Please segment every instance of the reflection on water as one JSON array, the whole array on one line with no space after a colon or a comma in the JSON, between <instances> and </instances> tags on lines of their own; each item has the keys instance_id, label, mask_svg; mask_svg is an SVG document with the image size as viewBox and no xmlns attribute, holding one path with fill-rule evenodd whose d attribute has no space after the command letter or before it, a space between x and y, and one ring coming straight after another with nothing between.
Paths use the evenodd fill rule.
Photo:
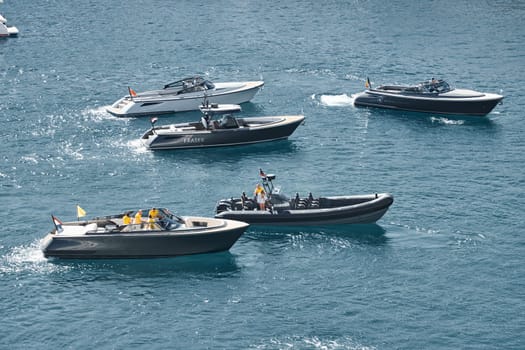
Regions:
<instances>
[{"instance_id":1,"label":"reflection on water","mask_svg":"<svg viewBox=\"0 0 525 350\"><path fill-rule=\"evenodd\" d=\"M378 224L353 224L351 225L332 225L324 227L322 226L284 226L280 227L272 226L251 226L245 235L245 237L260 241L271 241L280 240L287 236L296 234L305 236L317 237L320 235L328 236L334 238L339 238L346 239L358 244L379 245L387 244L388 239L385 234L386 230Z\"/></svg>"},{"instance_id":2,"label":"reflection on water","mask_svg":"<svg viewBox=\"0 0 525 350\"><path fill-rule=\"evenodd\" d=\"M119 275L136 278L147 278L163 276L177 276L182 274L199 275L199 276L209 274L216 277L238 271L239 269L234 256L229 252L222 252L218 253L202 254L186 256L163 258L139 259L108 259L86 260L50 259L49 263L72 270L94 273L95 276L100 272L110 272Z\"/></svg>"},{"instance_id":3,"label":"reflection on water","mask_svg":"<svg viewBox=\"0 0 525 350\"><path fill-rule=\"evenodd\" d=\"M495 123L490 118L490 114L484 117L476 116L454 115L443 115L431 113L426 113L388 109L359 107L359 110L366 110L369 114L374 116L400 120L413 122L416 125L449 126L476 125L480 125L489 128L495 127Z\"/></svg>"},{"instance_id":4,"label":"reflection on water","mask_svg":"<svg viewBox=\"0 0 525 350\"><path fill-rule=\"evenodd\" d=\"M259 156L269 157L276 156L290 155L298 151L298 146L292 141L287 139L278 141L260 143L251 145L228 147L217 147L194 149L166 150L154 152L155 157L172 161L187 161L189 160L200 163L218 162L239 163L245 158L251 158Z\"/></svg>"}]
</instances>

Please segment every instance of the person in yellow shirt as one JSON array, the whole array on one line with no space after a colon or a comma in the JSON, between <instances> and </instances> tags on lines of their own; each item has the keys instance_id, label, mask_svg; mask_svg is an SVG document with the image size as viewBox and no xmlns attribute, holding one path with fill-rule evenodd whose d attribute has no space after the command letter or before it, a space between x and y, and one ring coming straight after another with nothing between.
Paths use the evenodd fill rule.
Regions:
<instances>
[{"instance_id":1,"label":"person in yellow shirt","mask_svg":"<svg viewBox=\"0 0 525 350\"><path fill-rule=\"evenodd\" d=\"M142 228L142 210L139 210L135 215L134 220L134 224L137 225L141 225Z\"/></svg>"},{"instance_id":2,"label":"person in yellow shirt","mask_svg":"<svg viewBox=\"0 0 525 350\"><path fill-rule=\"evenodd\" d=\"M264 211L266 210L266 205L265 207L266 201L266 194L263 188L260 184L257 184L257 185L254 192L255 197L259 207L259 210Z\"/></svg>"},{"instance_id":3,"label":"person in yellow shirt","mask_svg":"<svg viewBox=\"0 0 525 350\"><path fill-rule=\"evenodd\" d=\"M129 216L129 212L126 212L123 217L123 225L127 225L131 224L131 217Z\"/></svg>"},{"instance_id":4,"label":"person in yellow shirt","mask_svg":"<svg viewBox=\"0 0 525 350\"><path fill-rule=\"evenodd\" d=\"M149 216L153 218L154 219L158 217L159 215L159 210L155 208L152 208L149 212Z\"/></svg>"},{"instance_id":5,"label":"person in yellow shirt","mask_svg":"<svg viewBox=\"0 0 525 350\"><path fill-rule=\"evenodd\" d=\"M147 221L148 223L148 229L153 230L155 229L155 218L151 215L150 214Z\"/></svg>"}]
</instances>

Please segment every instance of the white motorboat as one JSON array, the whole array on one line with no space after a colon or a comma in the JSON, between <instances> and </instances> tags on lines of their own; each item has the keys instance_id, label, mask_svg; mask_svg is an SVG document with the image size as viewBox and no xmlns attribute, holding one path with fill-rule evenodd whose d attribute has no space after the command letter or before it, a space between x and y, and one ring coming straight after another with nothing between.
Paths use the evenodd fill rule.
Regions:
<instances>
[{"instance_id":1,"label":"white motorboat","mask_svg":"<svg viewBox=\"0 0 525 350\"><path fill-rule=\"evenodd\" d=\"M165 85L163 89L137 93L129 87L129 95L120 99L106 109L111 114L118 117L126 117L147 116L180 112L187 111L198 110L203 100L206 99L211 103L222 104L240 104L250 101L265 83L261 81L235 82L224 82L214 83L199 76L195 76L173 82Z\"/></svg>"}]
</instances>

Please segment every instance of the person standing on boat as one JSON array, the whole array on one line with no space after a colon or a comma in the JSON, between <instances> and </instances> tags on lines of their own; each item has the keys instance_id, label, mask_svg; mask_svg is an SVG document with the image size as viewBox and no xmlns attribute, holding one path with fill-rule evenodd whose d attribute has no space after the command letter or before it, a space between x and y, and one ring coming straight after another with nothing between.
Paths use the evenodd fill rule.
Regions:
<instances>
[{"instance_id":1,"label":"person standing on boat","mask_svg":"<svg viewBox=\"0 0 525 350\"><path fill-rule=\"evenodd\" d=\"M259 210L264 211L266 210L265 205L266 200L266 196L265 192L263 188L260 184L257 184L257 185L254 192L259 208Z\"/></svg>"}]
</instances>

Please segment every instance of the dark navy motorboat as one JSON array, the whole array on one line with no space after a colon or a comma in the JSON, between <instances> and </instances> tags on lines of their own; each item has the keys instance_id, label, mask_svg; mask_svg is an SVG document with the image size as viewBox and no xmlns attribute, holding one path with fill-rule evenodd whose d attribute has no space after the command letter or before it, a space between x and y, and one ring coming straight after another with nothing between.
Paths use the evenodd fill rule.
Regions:
<instances>
[{"instance_id":1,"label":"dark navy motorboat","mask_svg":"<svg viewBox=\"0 0 525 350\"><path fill-rule=\"evenodd\" d=\"M463 115L483 116L489 113L496 105L502 101L503 96L491 93L485 93L464 89L458 89L452 88L446 81L433 79L415 85L383 85L373 89L368 79L366 85L366 90L358 94L354 97L354 105L359 106L374 107L440 114Z\"/></svg>"},{"instance_id":2,"label":"dark navy motorboat","mask_svg":"<svg viewBox=\"0 0 525 350\"><path fill-rule=\"evenodd\" d=\"M159 126L154 126L145 133L141 139L144 145L150 149L157 150L213 147L224 146L231 146L279 140L288 138L304 120L304 115L282 116L272 116L241 118L235 118L232 114L241 110L240 105L203 104L200 108L204 115L200 121ZM218 115L222 117L217 120L213 118Z\"/></svg>"},{"instance_id":3,"label":"dark navy motorboat","mask_svg":"<svg viewBox=\"0 0 525 350\"><path fill-rule=\"evenodd\" d=\"M266 175L261 169L262 184L267 196L265 210L260 210L256 198L247 198L244 192L241 198L222 199L217 204L215 218L232 219L242 221L255 225L291 225L295 226L343 224L369 224L374 223L382 217L393 202L393 196L387 193L378 193L363 195L358 195L315 197L310 193L307 197L301 197L297 193L293 199L282 194L279 187L274 187L273 182L275 175L270 174Z\"/></svg>"},{"instance_id":4,"label":"dark navy motorboat","mask_svg":"<svg viewBox=\"0 0 525 350\"><path fill-rule=\"evenodd\" d=\"M43 240L42 249L45 257L86 259L99 258L133 258L164 257L195 254L217 252L229 250L250 225L243 222L222 219L188 216L177 216L165 208L157 209L155 216L147 219L130 222L124 218L133 216L139 211L127 211L120 214L98 217L85 221L61 222L53 216L55 227Z\"/></svg>"}]
</instances>

